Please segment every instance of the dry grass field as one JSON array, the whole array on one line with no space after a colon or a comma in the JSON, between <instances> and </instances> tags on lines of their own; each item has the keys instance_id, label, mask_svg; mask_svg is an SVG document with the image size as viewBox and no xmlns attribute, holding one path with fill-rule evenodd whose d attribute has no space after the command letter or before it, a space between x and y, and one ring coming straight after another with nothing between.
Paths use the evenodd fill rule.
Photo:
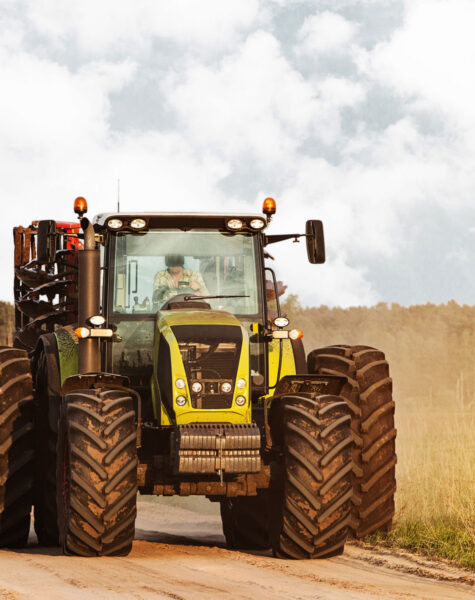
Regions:
<instances>
[{"instance_id":1,"label":"dry grass field","mask_svg":"<svg viewBox=\"0 0 475 600\"><path fill-rule=\"evenodd\" d=\"M398 467L397 471L398 489L396 496L396 520L394 529L388 536L376 536L371 539L385 545L400 547L434 557L440 557L456 561L460 565L475 569L475 409L471 406L457 406L455 399L449 399L445 405L431 406L427 401L399 401L396 417L398 432Z\"/></svg>"}]
</instances>

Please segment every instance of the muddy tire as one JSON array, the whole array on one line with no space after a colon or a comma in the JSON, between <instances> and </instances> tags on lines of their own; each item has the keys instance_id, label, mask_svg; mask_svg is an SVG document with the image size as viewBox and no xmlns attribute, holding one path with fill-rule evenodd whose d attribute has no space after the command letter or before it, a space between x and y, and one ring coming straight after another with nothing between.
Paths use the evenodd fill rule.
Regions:
<instances>
[{"instance_id":1,"label":"muddy tire","mask_svg":"<svg viewBox=\"0 0 475 600\"><path fill-rule=\"evenodd\" d=\"M352 428L355 444L353 452L354 470L354 486L352 527L355 537L360 538L376 532L386 532L391 529L394 512L394 496L396 488L395 466L397 461L395 447L396 430L394 426L394 402L392 398L392 381L389 375L389 367L383 352L367 346L340 346L328 347L312 351L308 357L308 369L310 373L345 375L351 384L342 392L352 411Z\"/></svg>"},{"instance_id":2,"label":"muddy tire","mask_svg":"<svg viewBox=\"0 0 475 600\"><path fill-rule=\"evenodd\" d=\"M29 533L33 486L34 468L34 402L29 358L25 351L6 347L0 347L0 547L22 547L26 545Z\"/></svg>"},{"instance_id":3,"label":"muddy tire","mask_svg":"<svg viewBox=\"0 0 475 600\"><path fill-rule=\"evenodd\" d=\"M262 491L256 496L229 498L221 501L221 515L223 527L223 532L226 539L227 548L234 549L264 550L270 548L269 530L270 526L269 503L267 491Z\"/></svg>"},{"instance_id":4,"label":"muddy tire","mask_svg":"<svg viewBox=\"0 0 475 600\"><path fill-rule=\"evenodd\" d=\"M271 540L274 553L277 557L298 559L325 558L339 554L343 551L351 519L352 469L351 451L353 443L350 426L351 416L347 403L341 396L301 394L281 396L271 407L271 427L273 442L281 451L281 489L276 492L272 503L273 509Z\"/></svg>"},{"instance_id":5,"label":"muddy tire","mask_svg":"<svg viewBox=\"0 0 475 600\"><path fill-rule=\"evenodd\" d=\"M85 556L126 555L131 551L135 530L137 483L136 415L132 397L125 391L105 388L72 392L64 397L61 412L58 440L58 467L57 471L58 489L58 518L60 541L64 553Z\"/></svg>"},{"instance_id":6,"label":"muddy tire","mask_svg":"<svg viewBox=\"0 0 475 600\"><path fill-rule=\"evenodd\" d=\"M48 364L44 350L39 353L35 361L36 437L36 473L34 497L34 527L40 546L59 546L59 532L57 522L58 517L56 500L57 496L56 476L57 464L57 424L54 428L49 413L50 408L49 395L50 388L49 379L56 374L48 373ZM59 371L56 375L59 380Z\"/></svg>"}]
</instances>

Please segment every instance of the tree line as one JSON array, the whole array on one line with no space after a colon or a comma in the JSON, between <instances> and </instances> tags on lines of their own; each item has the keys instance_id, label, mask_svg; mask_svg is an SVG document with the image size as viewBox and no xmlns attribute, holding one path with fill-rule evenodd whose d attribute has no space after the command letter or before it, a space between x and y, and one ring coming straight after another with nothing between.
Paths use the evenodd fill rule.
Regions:
<instances>
[{"instance_id":1,"label":"tree line","mask_svg":"<svg viewBox=\"0 0 475 600\"><path fill-rule=\"evenodd\" d=\"M430 303L406 307L395 303L390 304L380 303L372 307L330 308L325 306L315 307L303 307L296 296L291 295L282 303L283 311L290 317L291 325L304 331L305 351L329 345L342 344L373 346L385 352L394 382L394 390L397 400L407 402L432 402L436 407L448 403L459 409L475 408L475 362L473 356L475 345L475 306L460 305L453 301L438 305Z\"/></svg>"}]
</instances>

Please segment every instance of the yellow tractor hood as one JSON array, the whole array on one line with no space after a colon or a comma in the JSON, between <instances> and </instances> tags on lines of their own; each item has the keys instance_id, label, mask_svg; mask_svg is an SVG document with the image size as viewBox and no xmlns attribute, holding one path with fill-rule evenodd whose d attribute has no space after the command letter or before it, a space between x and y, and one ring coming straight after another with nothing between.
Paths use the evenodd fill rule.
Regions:
<instances>
[{"instance_id":1,"label":"yellow tractor hood","mask_svg":"<svg viewBox=\"0 0 475 600\"><path fill-rule=\"evenodd\" d=\"M207 309L179 309L159 311L157 327L159 332L156 339L154 375L152 379L152 398L161 397L158 373L168 361L170 365L170 397L166 400L165 393L159 407L154 399L154 410L162 425L183 424L202 422L238 423L251 423L249 346L249 333L236 317L229 312ZM234 382L239 380L246 382L239 387L234 383L234 391L230 395L231 405L221 408L203 408L193 406L190 384L176 336L177 330L184 326L191 329L196 326L197 343L200 335L213 331L215 336L217 329L222 327L224 335L229 335L229 327L233 328L242 340ZM166 341L169 351L169 358L162 361L160 354L160 342L162 338ZM181 406L177 402L178 397L187 399ZM180 386L176 386L176 381L183 381ZM245 403L240 402L244 397ZM240 401L236 402L237 397Z\"/></svg>"},{"instance_id":2,"label":"yellow tractor hood","mask_svg":"<svg viewBox=\"0 0 475 600\"><path fill-rule=\"evenodd\" d=\"M241 323L235 316L230 313L225 311L202 309L197 310L178 309L172 310L159 311L159 328L166 327L171 327L179 325L220 325L237 326L241 327Z\"/></svg>"}]
</instances>

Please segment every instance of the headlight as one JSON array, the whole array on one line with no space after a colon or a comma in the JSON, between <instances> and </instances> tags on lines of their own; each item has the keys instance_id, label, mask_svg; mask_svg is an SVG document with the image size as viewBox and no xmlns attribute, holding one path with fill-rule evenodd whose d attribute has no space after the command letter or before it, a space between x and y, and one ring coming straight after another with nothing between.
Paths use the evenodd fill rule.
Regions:
<instances>
[{"instance_id":1,"label":"headlight","mask_svg":"<svg viewBox=\"0 0 475 600\"><path fill-rule=\"evenodd\" d=\"M246 398L243 396L240 396L236 397L235 401L238 406L244 406L246 402Z\"/></svg>"},{"instance_id":2,"label":"headlight","mask_svg":"<svg viewBox=\"0 0 475 600\"><path fill-rule=\"evenodd\" d=\"M101 327L105 322L105 317L101 315L96 315L89 317L86 322L90 325L94 326L95 327Z\"/></svg>"},{"instance_id":3,"label":"headlight","mask_svg":"<svg viewBox=\"0 0 475 600\"><path fill-rule=\"evenodd\" d=\"M108 221L107 225L110 229L114 230L118 230L119 229L123 226L123 222L122 220L117 218L113 218Z\"/></svg>"},{"instance_id":4,"label":"headlight","mask_svg":"<svg viewBox=\"0 0 475 600\"><path fill-rule=\"evenodd\" d=\"M239 230L243 228L243 223L240 219L234 218L236 219L230 219L226 224L229 229L235 230Z\"/></svg>"},{"instance_id":5,"label":"headlight","mask_svg":"<svg viewBox=\"0 0 475 600\"><path fill-rule=\"evenodd\" d=\"M187 403L187 399L183 396L182 397L181 395L176 398L176 404L179 406L183 406Z\"/></svg>"},{"instance_id":6,"label":"headlight","mask_svg":"<svg viewBox=\"0 0 475 600\"><path fill-rule=\"evenodd\" d=\"M246 380L242 378L237 381L237 386L240 390L241 389L245 388L246 384Z\"/></svg>"},{"instance_id":7,"label":"headlight","mask_svg":"<svg viewBox=\"0 0 475 600\"><path fill-rule=\"evenodd\" d=\"M202 384L199 382L194 382L191 387L191 388L194 393L198 393L201 392L202 388Z\"/></svg>"},{"instance_id":8,"label":"headlight","mask_svg":"<svg viewBox=\"0 0 475 600\"><path fill-rule=\"evenodd\" d=\"M136 230L138 230L142 229L146 227L146 222L144 219L140 218L134 218L130 223L130 227Z\"/></svg>"},{"instance_id":9,"label":"headlight","mask_svg":"<svg viewBox=\"0 0 475 600\"><path fill-rule=\"evenodd\" d=\"M221 388L222 392L226 393L230 393L232 389L232 387L231 383L227 382L224 382L221 386Z\"/></svg>"},{"instance_id":10,"label":"headlight","mask_svg":"<svg viewBox=\"0 0 475 600\"><path fill-rule=\"evenodd\" d=\"M289 319L281 316L282 317L276 317L273 321L273 323L276 327L281 328L285 327L289 325Z\"/></svg>"},{"instance_id":11,"label":"headlight","mask_svg":"<svg viewBox=\"0 0 475 600\"><path fill-rule=\"evenodd\" d=\"M250 227L253 229L259 230L264 228L266 224L264 220L262 219L252 219L250 222Z\"/></svg>"},{"instance_id":12,"label":"headlight","mask_svg":"<svg viewBox=\"0 0 475 600\"><path fill-rule=\"evenodd\" d=\"M183 378L178 378L175 383L176 387L179 389L184 389L186 385L186 384Z\"/></svg>"}]
</instances>

